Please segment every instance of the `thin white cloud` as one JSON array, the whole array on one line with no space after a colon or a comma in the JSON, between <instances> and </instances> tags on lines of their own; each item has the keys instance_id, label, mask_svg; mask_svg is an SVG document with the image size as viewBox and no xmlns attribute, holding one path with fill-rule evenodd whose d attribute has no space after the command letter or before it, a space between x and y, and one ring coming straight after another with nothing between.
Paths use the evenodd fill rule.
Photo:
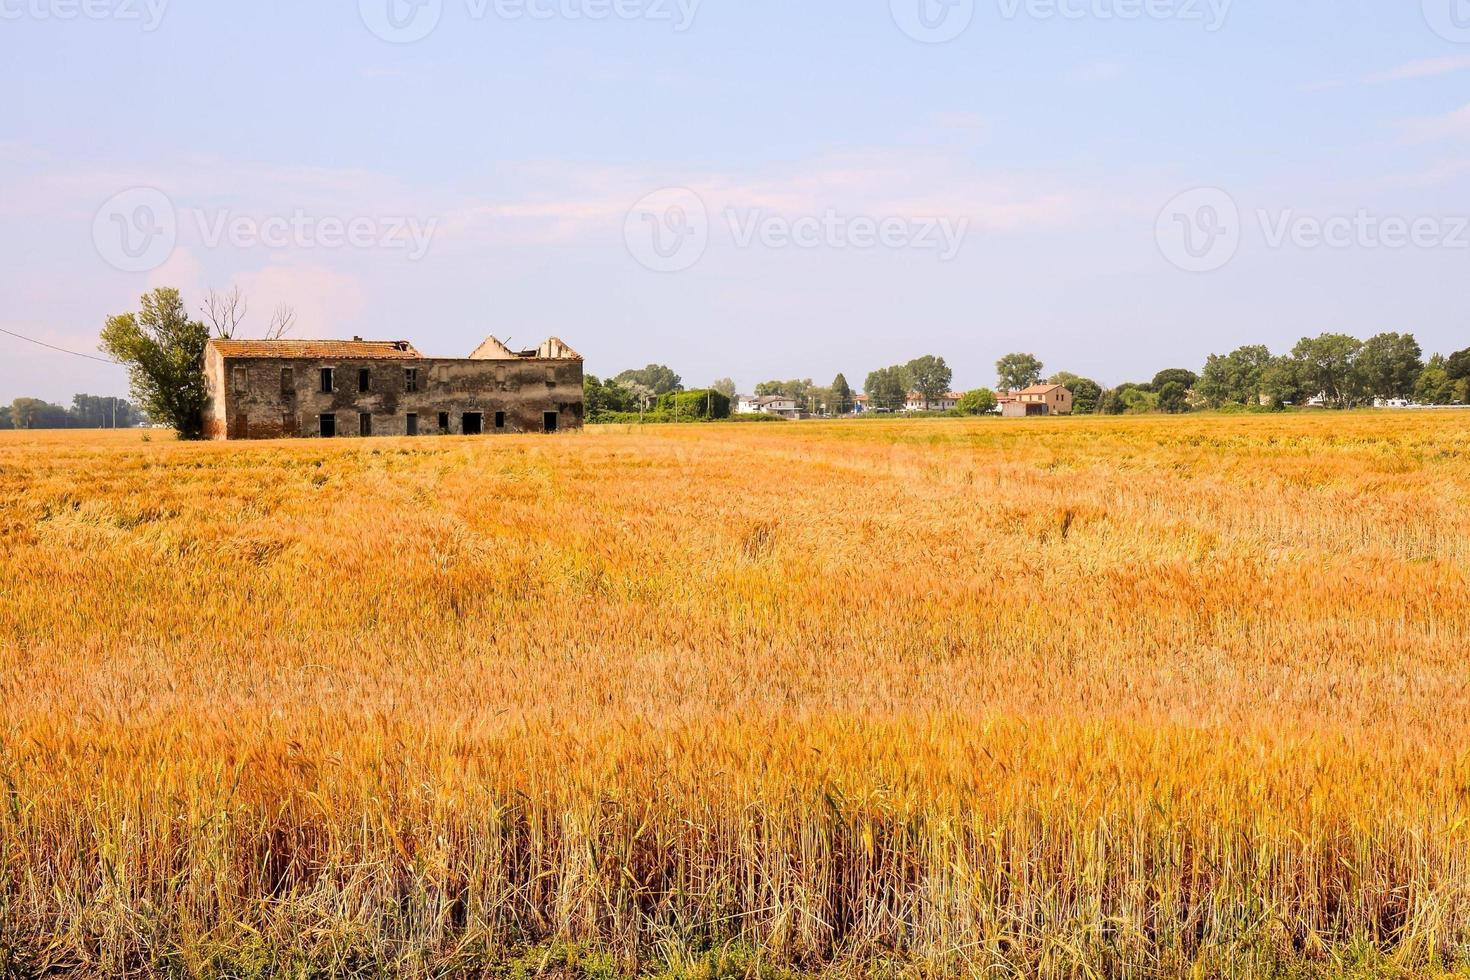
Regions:
<instances>
[{"instance_id":1,"label":"thin white cloud","mask_svg":"<svg viewBox=\"0 0 1470 980\"><path fill-rule=\"evenodd\" d=\"M1470 69L1470 56L1446 56L1435 58L1416 60L1386 71L1368 75L1363 79L1366 84L1375 84L1438 77Z\"/></svg>"},{"instance_id":2,"label":"thin white cloud","mask_svg":"<svg viewBox=\"0 0 1470 980\"><path fill-rule=\"evenodd\" d=\"M1441 77L1470 69L1470 56L1443 56L1412 61L1386 70L1368 74L1358 79L1357 83L1372 85ZM1336 79L1321 79L1303 84L1300 88L1303 92L1314 93L1340 90L1355 84L1352 80L1340 78Z\"/></svg>"},{"instance_id":3,"label":"thin white cloud","mask_svg":"<svg viewBox=\"0 0 1470 980\"><path fill-rule=\"evenodd\" d=\"M559 244L585 237L606 238L611 229L620 228L631 206L650 193L672 187L686 187L698 194L715 223L727 212L758 212L789 217L820 216L831 210L845 216L966 219L976 231L1003 232L1065 226L1096 210L1097 195L1075 181L1044 175L978 169L954 156L938 152L883 149L831 155L796 164L750 172L653 173L630 170L560 171L554 179L560 186L498 200L466 202L445 217L440 236L445 242L461 239L508 244Z\"/></svg>"},{"instance_id":4,"label":"thin white cloud","mask_svg":"<svg viewBox=\"0 0 1470 980\"><path fill-rule=\"evenodd\" d=\"M1408 136L1422 140L1451 139L1470 136L1470 102L1456 110L1439 116L1415 118L1404 120L1400 125Z\"/></svg>"}]
</instances>

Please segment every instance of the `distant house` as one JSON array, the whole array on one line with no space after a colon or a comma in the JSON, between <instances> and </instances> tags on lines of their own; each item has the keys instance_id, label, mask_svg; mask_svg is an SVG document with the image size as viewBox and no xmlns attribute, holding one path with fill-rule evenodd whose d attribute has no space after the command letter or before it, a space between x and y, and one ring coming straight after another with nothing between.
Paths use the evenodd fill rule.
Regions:
<instances>
[{"instance_id":1,"label":"distant house","mask_svg":"<svg viewBox=\"0 0 1470 980\"><path fill-rule=\"evenodd\" d=\"M951 392L935 399L926 400L922 394L917 392L910 392L906 397L904 411L909 412L938 411L948 411L954 409L964 394Z\"/></svg>"},{"instance_id":2,"label":"distant house","mask_svg":"<svg viewBox=\"0 0 1470 980\"><path fill-rule=\"evenodd\" d=\"M796 400L788 396L742 396L737 397L736 408L737 414L765 414L776 415L791 419L797 419L802 416Z\"/></svg>"},{"instance_id":3,"label":"distant house","mask_svg":"<svg viewBox=\"0 0 1470 980\"><path fill-rule=\"evenodd\" d=\"M998 395L999 411L1004 417L1015 418L1073 414L1073 393L1063 386L1041 384L1017 391L1006 392Z\"/></svg>"}]
</instances>

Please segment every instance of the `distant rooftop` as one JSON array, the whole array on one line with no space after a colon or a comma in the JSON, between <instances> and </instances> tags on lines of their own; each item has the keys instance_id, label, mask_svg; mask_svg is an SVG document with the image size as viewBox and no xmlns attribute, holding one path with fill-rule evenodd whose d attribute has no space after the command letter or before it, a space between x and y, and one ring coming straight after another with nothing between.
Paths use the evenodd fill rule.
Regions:
<instances>
[{"instance_id":1,"label":"distant rooftop","mask_svg":"<svg viewBox=\"0 0 1470 980\"><path fill-rule=\"evenodd\" d=\"M425 357L408 341L371 341L354 338L349 340L257 340L214 339L209 344L226 358L391 360L419 360ZM557 338L550 338L538 347L514 352L494 337L489 337L470 356L470 360L515 360L526 359L581 360L581 355Z\"/></svg>"},{"instance_id":2,"label":"distant rooftop","mask_svg":"<svg viewBox=\"0 0 1470 980\"><path fill-rule=\"evenodd\" d=\"M360 359L408 360L420 359L422 355L408 341L322 340L233 340L217 339L210 342L224 357L253 357L287 359L332 359L337 358Z\"/></svg>"}]
</instances>

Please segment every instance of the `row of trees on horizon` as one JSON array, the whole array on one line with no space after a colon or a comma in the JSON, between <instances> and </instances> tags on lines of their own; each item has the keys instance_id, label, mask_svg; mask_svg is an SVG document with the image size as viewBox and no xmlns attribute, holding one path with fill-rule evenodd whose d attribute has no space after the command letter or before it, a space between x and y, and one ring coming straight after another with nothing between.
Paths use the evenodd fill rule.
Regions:
<instances>
[{"instance_id":1,"label":"row of trees on horizon","mask_svg":"<svg viewBox=\"0 0 1470 980\"><path fill-rule=\"evenodd\" d=\"M15 398L10 405L0 405L0 430L17 429L27 430L131 428L147 423L146 417L126 399L116 397L75 394L70 407L50 403L38 398L25 397Z\"/></svg>"},{"instance_id":2,"label":"row of trees on horizon","mask_svg":"<svg viewBox=\"0 0 1470 980\"><path fill-rule=\"evenodd\" d=\"M995 411L999 392L1018 390L1045 382L1070 388L1076 414L1178 413L1231 407L1278 408L1318 401L1326 407L1345 409L1370 405L1379 400L1401 400L1424 405L1453 405L1470 403L1470 349L1425 359L1420 345L1411 333L1382 333L1363 342L1346 334L1331 333L1300 340L1290 352L1276 356L1264 345L1245 346L1225 354L1211 354L1202 369L1168 368L1145 380L1106 387L1090 378L1067 370L1048 374L1042 361L1031 353L1010 353L996 362L997 388L966 391L955 413L980 415ZM932 404L950 393L954 375L943 357L926 355L903 364L876 369L867 375L863 389L872 408L898 412L913 392ZM681 377L666 365L651 365L604 380L588 375L587 408L590 417L651 409L663 396L685 391ZM812 413L847 414L853 411L857 395L841 372L828 387L819 386L810 379L772 380L755 386L755 396L784 395ZM722 377L709 387L732 401L737 396L734 380Z\"/></svg>"},{"instance_id":3,"label":"row of trees on horizon","mask_svg":"<svg viewBox=\"0 0 1470 980\"><path fill-rule=\"evenodd\" d=\"M1211 354L1200 371L1170 367L1148 380L1106 387L1086 376L1066 371L1047 374L1043 362L1031 353L1010 353L996 362L996 390L981 388L965 393L955 413L978 415L994 412L998 392L1020 389L1045 381L1070 388L1077 414L1171 413L1236 406L1278 408L1315 402L1334 408L1354 408L1387 398L1434 406L1470 403L1470 349L1426 357L1412 333L1381 333L1363 342L1346 334L1330 333L1300 340L1287 354L1275 355L1264 345L1244 346L1226 354ZM0 410L0 428L132 427L150 419L173 428L184 438L198 438L202 428L204 348L211 336L231 337L240 329L248 307L238 290L228 294L210 293L198 319L190 316L178 290L160 287L142 297L139 312L108 316L99 347L128 369L134 400L77 394L70 409L25 397ZM589 421L627 417L722 418L730 416L737 385L725 377L698 391L687 391L682 378L667 365L653 364L605 379L589 374L584 383ZM943 357L928 353L907 362L872 370L862 386L872 408L900 411L912 392L933 403L950 393L954 374ZM858 395L841 372L829 386L817 386L811 379L773 380L756 385L755 395L785 395L813 414L847 414L853 410ZM287 306L274 313L265 336L279 337L291 329L296 315Z\"/></svg>"}]
</instances>

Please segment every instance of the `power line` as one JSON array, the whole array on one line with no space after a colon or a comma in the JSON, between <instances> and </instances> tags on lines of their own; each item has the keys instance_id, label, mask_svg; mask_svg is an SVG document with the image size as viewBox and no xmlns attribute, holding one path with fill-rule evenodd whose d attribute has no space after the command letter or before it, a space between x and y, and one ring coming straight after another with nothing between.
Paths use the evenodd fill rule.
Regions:
<instances>
[{"instance_id":1,"label":"power line","mask_svg":"<svg viewBox=\"0 0 1470 980\"><path fill-rule=\"evenodd\" d=\"M38 346L58 352L88 359L111 365L119 365L117 361L71 350L55 346L44 342L0 327L0 332Z\"/></svg>"}]
</instances>

